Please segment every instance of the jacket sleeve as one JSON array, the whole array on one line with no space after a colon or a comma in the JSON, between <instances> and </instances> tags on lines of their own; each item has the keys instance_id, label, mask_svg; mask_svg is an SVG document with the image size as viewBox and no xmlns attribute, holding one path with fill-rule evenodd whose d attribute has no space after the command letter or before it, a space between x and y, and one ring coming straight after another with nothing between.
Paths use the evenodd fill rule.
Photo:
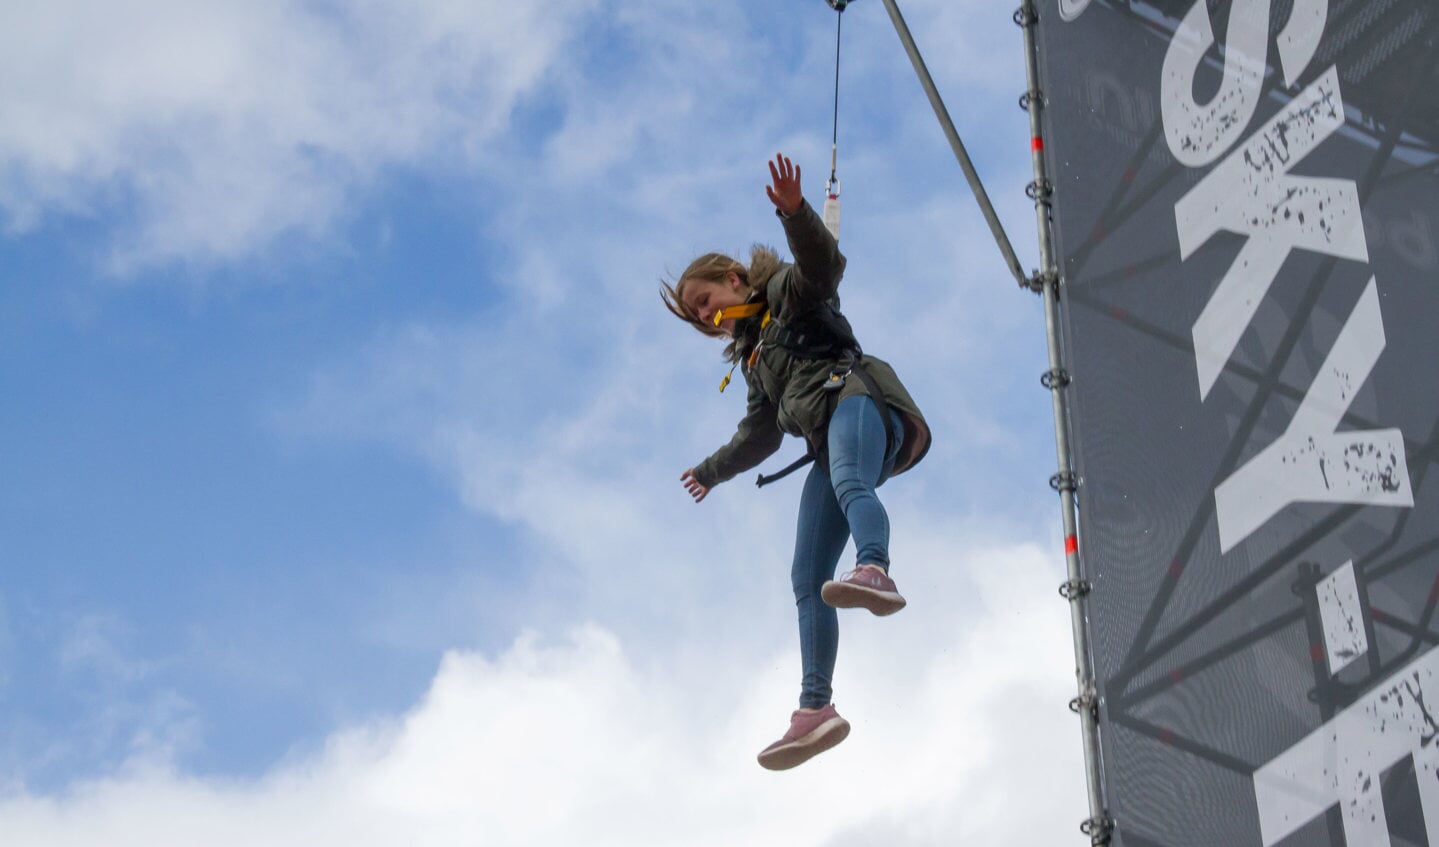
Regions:
<instances>
[{"instance_id":1,"label":"jacket sleeve","mask_svg":"<svg viewBox=\"0 0 1439 847\"><path fill-rule=\"evenodd\" d=\"M708 489L755 467L779 449L785 435L778 425L776 407L771 403L757 384L749 383L747 412L738 425L737 430L731 441L694 468L693 477Z\"/></svg>"},{"instance_id":2,"label":"jacket sleeve","mask_svg":"<svg viewBox=\"0 0 1439 847\"><path fill-rule=\"evenodd\" d=\"M787 217L776 211L781 220L794 263L790 278L789 294L798 305L820 303L835 297L847 261L838 248L838 244L813 208L806 200L795 214Z\"/></svg>"}]
</instances>

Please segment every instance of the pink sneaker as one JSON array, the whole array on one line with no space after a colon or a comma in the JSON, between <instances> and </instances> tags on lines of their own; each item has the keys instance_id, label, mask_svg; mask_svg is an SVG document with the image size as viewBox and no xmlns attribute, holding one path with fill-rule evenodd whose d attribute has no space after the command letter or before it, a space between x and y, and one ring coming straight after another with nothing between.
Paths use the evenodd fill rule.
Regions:
<instances>
[{"instance_id":1,"label":"pink sneaker","mask_svg":"<svg viewBox=\"0 0 1439 847\"><path fill-rule=\"evenodd\" d=\"M757 757L760 765L768 770L784 770L796 767L814 756L835 746L846 738L850 730L850 724L837 714L833 704L829 704L814 712L797 710L792 714L790 727L782 738L765 748Z\"/></svg>"},{"instance_id":2,"label":"pink sneaker","mask_svg":"<svg viewBox=\"0 0 1439 847\"><path fill-rule=\"evenodd\" d=\"M905 607L906 601L898 592L895 584L883 569L872 565L860 565L837 580L828 581L822 586L821 596L825 603L836 608L864 608L878 616L891 615Z\"/></svg>"}]
</instances>

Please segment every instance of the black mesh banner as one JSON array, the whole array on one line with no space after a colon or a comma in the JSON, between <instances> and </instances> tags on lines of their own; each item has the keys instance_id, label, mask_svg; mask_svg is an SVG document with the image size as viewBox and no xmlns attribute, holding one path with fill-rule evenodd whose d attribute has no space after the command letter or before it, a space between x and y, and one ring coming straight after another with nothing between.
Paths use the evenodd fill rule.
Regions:
<instances>
[{"instance_id":1,"label":"black mesh banner","mask_svg":"<svg viewBox=\"0 0 1439 847\"><path fill-rule=\"evenodd\" d=\"M1439 77L1439 2L1424 0L1041 0L1038 28L1045 124L1062 303L1083 568L1100 705L1102 772L1119 845L1431 845L1439 847L1439 544Z\"/></svg>"}]
</instances>

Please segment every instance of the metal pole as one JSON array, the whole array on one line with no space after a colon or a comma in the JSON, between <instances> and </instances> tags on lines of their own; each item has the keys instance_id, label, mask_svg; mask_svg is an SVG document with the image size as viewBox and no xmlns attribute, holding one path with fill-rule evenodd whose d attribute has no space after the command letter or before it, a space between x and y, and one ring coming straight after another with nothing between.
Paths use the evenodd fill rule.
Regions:
<instances>
[{"instance_id":1,"label":"metal pole","mask_svg":"<svg viewBox=\"0 0 1439 847\"><path fill-rule=\"evenodd\" d=\"M1029 282L972 163L916 46L912 36L894 0L883 0L891 19L950 144L1009 268L1019 285L1028 286Z\"/></svg>"},{"instance_id":2,"label":"metal pole","mask_svg":"<svg viewBox=\"0 0 1439 847\"><path fill-rule=\"evenodd\" d=\"M1030 118L1032 161L1035 178L1029 192L1034 199L1042 271L1034 278L1043 296L1050 369L1043 381L1051 390L1058 470L1050 482L1060 493L1068 581L1061 591L1070 601L1078 696L1070 705L1080 715L1090 817L1081 827L1095 845L1109 843L1113 825L1108 813L1100 766L1101 753L1098 734L1098 701L1088 634L1086 597L1091 587L1083 578L1078 552L1075 492L1079 483L1072 469L1072 456L1068 434L1068 405L1065 391L1070 379L1064 367L1060 327L1060 281L1050 233L1049 197L1052 192L1044 156L1041 117L1043 97L1038 84L1038 54L1035 29L1038 19L1033 0L1023 0L1014 20L1023 28L1028 89L1024 98Z\"/></svg>"}]
</instances>

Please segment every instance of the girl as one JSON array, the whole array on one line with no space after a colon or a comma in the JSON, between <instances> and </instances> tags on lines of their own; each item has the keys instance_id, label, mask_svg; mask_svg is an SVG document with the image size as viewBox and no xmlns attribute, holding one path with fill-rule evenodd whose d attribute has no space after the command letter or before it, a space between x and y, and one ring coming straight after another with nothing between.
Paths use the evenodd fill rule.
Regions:
<instances>
[{"instance_id":1,"label":"girl","mask_svg":"<svg viewBox=\"0 0 1439 847\"><path fill-rule=\"evenodd\" d=\"M758 465L778 449L785 433L804 437L815 460L801 494L792 577L798 612L803 672L799 709L792 714L788 732L758 755L759 764L774 771L794 767L843 741L850 727L830 703L838 636L837 608L864 608L876 615L894 614L906 604L888 573L889 522L875 491L887 478L913 467L929 449L931 435L921 413L888 363L862 354L838 306L837 287L846 264L836 242L802 194L800 169L780 153L769 166L772 183L765 189L782 223L794 262L787 265L768 247L754 247L749 268L724 255L711 253L694 260L673 286L663 282L662 298L670 311L706 335L730 339L724 356L741 369L748 387L747 410L730 442L681 476L681 482L697 503L704 499L712 487ZM857 548L857 567L835 581L837 563L851 534Z\"/></svg>"}]
</instances>

